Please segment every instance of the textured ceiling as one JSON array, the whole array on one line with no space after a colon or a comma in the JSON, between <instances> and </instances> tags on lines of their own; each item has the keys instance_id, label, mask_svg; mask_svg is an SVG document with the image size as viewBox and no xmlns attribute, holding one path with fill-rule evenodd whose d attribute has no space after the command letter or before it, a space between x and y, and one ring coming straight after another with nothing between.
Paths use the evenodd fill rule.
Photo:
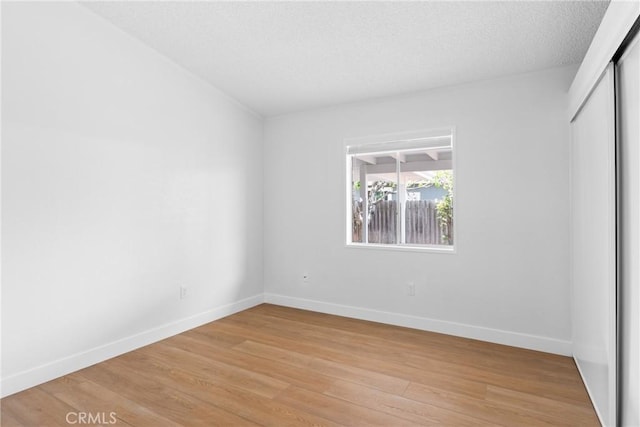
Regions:
<instances>
[{"instance_id":1,"label":"textured ceiling","mask_svg":"<svg viewBox=\"0 0 640 427\"><path fill-rule=\"evenodd\" d=\"M265 116L409 92L575 63L581 61L607 7L607 2L576 1L526 2L327 2L88 2L84 5L260 114Z\"/></svg>"}]
</instances>

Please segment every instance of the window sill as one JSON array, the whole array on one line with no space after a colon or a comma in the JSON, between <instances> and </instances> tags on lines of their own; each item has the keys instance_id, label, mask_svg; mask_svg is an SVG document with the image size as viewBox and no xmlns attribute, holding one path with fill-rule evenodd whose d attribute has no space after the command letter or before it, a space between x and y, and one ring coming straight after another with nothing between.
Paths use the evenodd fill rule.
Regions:
<instances>
[{"instance_id":1,"label":"window sill","mask_svg":"<svg viewBox=\"0 0 640 427\"><path fill-rule=\"evenodd\" d=\"M346 248L359 249L384 250L393 251L423 252L424 253L453 254L457 253L456 252L455 246L449 246L445 247L441 246L413 245L371 244L354 243L347 243Z\"/></svg>"}]
</instances>

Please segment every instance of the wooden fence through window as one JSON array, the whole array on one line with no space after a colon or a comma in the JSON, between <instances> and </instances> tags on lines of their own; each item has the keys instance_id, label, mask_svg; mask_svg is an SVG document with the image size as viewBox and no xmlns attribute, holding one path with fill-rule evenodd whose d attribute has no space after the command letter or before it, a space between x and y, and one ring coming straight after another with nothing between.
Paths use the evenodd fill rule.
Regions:
<instances>
[{"instance_id":1,"label":"wooden fence through window","mask_svg":"<svg viewBox=\"0 0 640 427\"><path fill-rule=\"evenodd\" d=\"M450 221L443 227L438 215L435 202L431 200L420 200L416 201L407 201L404 212L405 218L405 243L410 244L438 245L443 244L452 244L453 238L452 225ZM397 243L397 201L378 201L372 207L369 218L368 234L370 243L393 244ZM353 242L363 242L363 215L361 202L353 202Z\"/></svg>"}]
</instances>

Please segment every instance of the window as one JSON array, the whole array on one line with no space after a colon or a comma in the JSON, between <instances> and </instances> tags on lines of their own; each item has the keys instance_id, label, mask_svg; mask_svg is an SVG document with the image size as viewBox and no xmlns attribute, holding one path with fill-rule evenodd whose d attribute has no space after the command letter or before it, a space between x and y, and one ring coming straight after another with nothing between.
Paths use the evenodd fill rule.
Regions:
<instances>
[{"instance_id":1,"label":"window","mask_svg":"<svg viewBox=\"0 0 640 427\"><path fill-rule=\"evenodd\" d=\"M353 246L436 249L441 250L452 250L454 243L454 182L453 129L435 131L415 132L406 134L346 140L347 186L347 244Z\"/></svg>"}]
</instances>

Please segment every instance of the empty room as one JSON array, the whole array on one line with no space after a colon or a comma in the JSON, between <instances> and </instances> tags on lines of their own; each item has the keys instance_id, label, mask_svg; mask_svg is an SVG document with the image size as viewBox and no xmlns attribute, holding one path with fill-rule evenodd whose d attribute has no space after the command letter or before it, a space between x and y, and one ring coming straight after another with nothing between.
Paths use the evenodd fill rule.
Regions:
<instances>
[{"instance_id":1,"label":"empty room","mask_svg":"<svg viewBox=\"0 0 640 427\"><path fill-rule=\"evenodd\" d=\"M1 283L0 422L3 427L92 425L149 426L575 426L640 427L640 35L640 1L326 1L1 1Z\"/></svg>"}]
</instances>

